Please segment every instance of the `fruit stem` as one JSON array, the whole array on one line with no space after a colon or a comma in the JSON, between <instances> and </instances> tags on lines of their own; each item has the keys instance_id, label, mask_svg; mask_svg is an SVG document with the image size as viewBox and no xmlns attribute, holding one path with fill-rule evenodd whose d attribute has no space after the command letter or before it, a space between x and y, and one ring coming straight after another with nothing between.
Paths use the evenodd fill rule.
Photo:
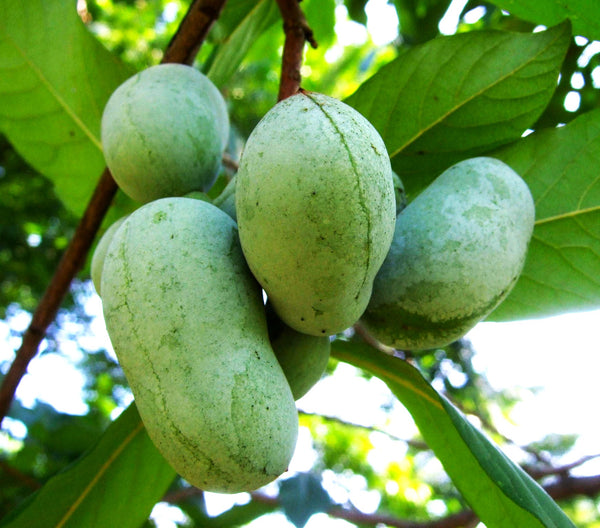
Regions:
<instances>
[{"instance_id":1,"label":"fruit stem","mask_svg":"<svg viewBox=\"0 0 600 528\"><path fill-rule=\"evenodd\" d=\"M313 32L307 22L298 0L277 0L283 21L283 28L285 35L285 40L282 61L280 85L278 97L278 102L297 93L300 89L301 75L301 69L305 42L309 42L312 48L317 48L317 43L313 36Z\"/></svg>"}]
</instances>

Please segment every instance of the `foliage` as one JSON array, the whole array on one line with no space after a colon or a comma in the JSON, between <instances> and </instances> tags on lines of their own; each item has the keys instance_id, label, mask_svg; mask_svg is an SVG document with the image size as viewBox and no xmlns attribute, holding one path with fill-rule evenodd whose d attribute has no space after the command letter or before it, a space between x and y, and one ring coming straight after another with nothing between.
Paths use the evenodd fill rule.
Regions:
<instances>
[{"instance_id":1,"label":"foliage","mask_svg":"<svg viewBox=\"0 0 600 528\"><path fill-rule=\"evenodd\" d=\"M461 527L474 520L470 508L490 527L598 527L598 486L585 497L569 495L557 506L516 463L563 483L574 478L568 471L551 471L572 452L575 437L549 434L534 445L520 447L513 463L499 448L516 448L494 427L498 414L508 416L519 397L494 390L472 364L476 353L465 341L414 356L406 352L389 356L365 343L358 328L337 336L324 384L351 370L356 390L385 390L379 426L313 413L300 414L300 424L312 436L312 467L285 477L268 490L255 492L223 513L208 513L210 498L179 480L150 442L132 404L127 384L113 354L86 339L96 331L87 305L93 301L87 268L82 270L43 345L41 353L68 355L66 342L80 352L77 367L85 377L83 400L88 411L79 416L62 413L39 400L32 407L15 400L0 439L0 526L141 526L158 500L173 503L196 526L242 526L280 510L298 527L315 514L344 518L358 526L409 519L426 523L441 516ZM453 162L478 154L494 155L512 166L527 181L536 201L536 225L525 269L510 297L490 316L494 320L513 320L600 307L600 188L597 175L600 86L599 7L593 2L469 1L464 7L453 35L440 35L439 22L452 2L445 0L396 0L389 5L399 18L397 39L377 47L367 31L369 5L363 0L304 0L301 5L320 46L305 53L302 87L342 98L365 115L379 130L411 200ZM0 0L0 216L9 220L0 226L0 310L9 348L16 348L22 329L16 321L36 307L104 166L99 136L100 112L113 89L133 72L157 63L188 7L180 0L91 0L75 2ZM276 100L284 35L275 1L230 0L200 51L195 64L217 83L227 100L233 129L227 155L237 160L245 139ZM397 413L409 411L419 431L398 437L390 432ZM376 494L382 518L361 513L355 490ZM137 206L120 194L103 226ZM344 43L343 27L367 38ZM379 444L397 456L377 462ZM0 372L5 373L12 356L1 353ZM214 187L213 196L224 186L229 174ZM474 21L468 14L477 8L483 15ZM550 29L533 32L539 24Z\"/></svg>"}]
</instances>

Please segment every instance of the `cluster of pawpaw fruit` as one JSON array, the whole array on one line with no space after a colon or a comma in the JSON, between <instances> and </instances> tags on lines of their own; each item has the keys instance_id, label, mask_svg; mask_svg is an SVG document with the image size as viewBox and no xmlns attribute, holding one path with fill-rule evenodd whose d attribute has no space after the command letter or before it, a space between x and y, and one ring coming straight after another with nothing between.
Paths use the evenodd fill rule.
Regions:
<instances>
[{"instance_id":1,"label":"cluster of pawpaw fruit","mask_svg":"<svg viewBox=\"0 0 600 528\"><path fill-rule=\"evenodd\" d=\"M295 447L298 424L295 401L312 387L324 372L330 352L330 337L360 321L380 341L395 348L416 350L440 347L462 336L506 297L522 270L534 221L533 201L525 183L510 167L492 158L472 158L450 168L404 209L397 202L399 185L380 135L363 116L337 99L304 91L273 106L248 137L236 176L215 202L195 199L194 192L208 190L215 180L230 130L224 98L206 77L192 67L172 64L147 68L121 85L107 102L102 121L102 141L107 165L122 190L143 205L108 229L98 244L92 262L92 279L102 299L107 329L150 438L173 467L192 484L209 491L234 492L253 490L277 478L288 466Z\"/></svg>"}]
</instances>

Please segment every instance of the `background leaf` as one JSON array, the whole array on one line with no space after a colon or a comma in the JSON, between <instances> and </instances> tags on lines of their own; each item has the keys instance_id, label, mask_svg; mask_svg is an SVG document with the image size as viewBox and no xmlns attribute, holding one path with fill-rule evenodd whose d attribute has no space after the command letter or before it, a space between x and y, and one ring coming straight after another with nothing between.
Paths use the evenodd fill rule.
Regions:
<instances>
[{"instance_id":1,"label":"background leaf","mask_svg":"<svg viewBox=\"0 0 600 528\"><path fill-rule=\"evenodd\" d=\"M150 514L154 505L162 496L175 478L175 473L155 448L146 433L136 409L134 403L111 424L95 446L84 456L51 479L19 510L2 524L2 528L52 528L138 528Z\"/></svg>"},{"instance_id":2,"label":"background leaf","mask_svg":"<svg viewBox=\"0 0 600 528\"><path fill-rule=\"evenodd\" d=\"M592 309L600 306L600 277L597 271L600 267L600 176L597 169L600 164L600 109L579 117L563 127L536 132L492 154L510 165L526 180L533 194L536 206L536 223L524 271L512 292L489 318L493 320L506 320L545 316L576 310Z\"/></svg>"},{"instance_id":3,"label":"background leaf","mask_svg":"<svg viewBox=\"0 0 600 528\"><path fill-rule=\"evenodd\" d=\"M205 73L218 87L226 83L236 70L251 47L259 36L279 18L279 11L276 3L272 0L260 0L259 2L246 0L235 0L228 3L217 28L217 34L221 34L222 38L211 60L211 64Z\"/></svg>"},{"instance_id":4,"label":"background leaf","mask_svg":"<svg viewBox=\"0 0 600 528\"><path fill-rule=\"evenodd\" d=\"M77 214L81 213L105 165L99 137L102 110L112 91L134 72L105 49L87 30L77 14L75 3L58 0L33 0L25 2L18 0L0 0L0 129L29 164L54 182L57 194L66 206Z\"/></svg>"},{"instance_id":5,"label":"background leaf","mask_svg":"<svg viewBox=\"0 0 600 528\"><path fill-rule=\"evenodd\" d=\"M308 521L313 514L326 511L331 507L333 503L328 493L323 487L321 483L321 479L312 473L299 473L280 482L280 486L279 501L288 519L298 528L302 528Z\"/></svg>"},{"instance_id":6,"label":"background leaf","mask_svg":"<svg viewBox=\"0 0 600 528\"><path fill-rule=\"evenodd\" d=\"M583 36L593 39L600 39L600 4L595 0L490 0L493 4L525 20L535 23L550 26L557 24L566 19L571 19L574 34Z\"/></svg>"},{"instance_id":7,"label":"background leaf","mask_svg":"<svg viewBox=\"0 0 600 528\"><path fill-rule=\"evenodd\" d=\"M385 142L395 170L401 178L409 195L417 192L429 183L444 169L458 160L470 157L515 140L538 118L551 98L570 38L568 23L540 33L530 34L492 31L461 34L439 38L411 49L383 68L360 87L346 102L363 114L381 134Z\"/></svg>"},{"instance_id":8,"label":"background leaf","mask_svg":"<svg viewBox=\"0 0 600 528\"><path fill-rule=\"evenodd\" d=\"M415 368L405 361L383 354L362 343L337 340L332 343L332 356L368 371L383 380L411 414L424 439L442 463L446 471L465 499L488 527L496 528L574 528L573 524L539 485L503 454L461 414L432 388Z\"/></svg>"}]
</instances>

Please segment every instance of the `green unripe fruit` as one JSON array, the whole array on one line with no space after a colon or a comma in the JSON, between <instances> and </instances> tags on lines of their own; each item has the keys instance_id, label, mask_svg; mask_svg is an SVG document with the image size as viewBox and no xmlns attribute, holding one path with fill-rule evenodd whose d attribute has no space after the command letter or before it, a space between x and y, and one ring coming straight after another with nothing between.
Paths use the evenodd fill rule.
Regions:
<instances>
[{"instance_id":1,"label":"green unripe fruit","mask_svg":"<svg viewBox=\"0 0 600 528\"><path fill-rule=\"evenodd\" d=\"M273 480L286 470L294 450L298 424L297 413L290 388L270 346L261 291L246 265L240 246L235 222L211 203L188 198L165 198L145 205L131 214L116 233L106 256L102 279L104 316L111 341L132 389L137 407L150 437L168 462L190 483L204 490L229 493L253 490Z\"/></svg>"},{"instance_id":2,"label":"green unripe fruit","mask_svg":"<svg viewBox=\"0 0 600 528\"><path fill-rule=\"evenodd\" d=\"M242 248L252 271L265 290L279 317L289 326L300 332L321 336L334 334L354 324L366 308L371 292L372 282L390 246L395 220L395 200L390 161L381 137L364 117L342 102L320 94L302 93L284 100L273 107L252 132L243 151L236 179L236 210Z\"/></svg>"},{"instance_id":3,"label":"green unripe fruit","mask_svg":"<svg viewBox=\"0 0 600 528\"><path fill-rule=\"evenodd\" d=\"M93 284L98 295L101 295L101 278L105 257L110 243L116 231L127 217L122 217L109 226L98 242L91 261L91 271L90 271Z\"/></svg>"},{"instance_id":4,"label":"green unripe fruit","mask_svg":"<svg viewBox=\"0 0 600 528\"><path fill-rule=\"evenodd\" d=\"M486 316L508 295L522 271L534 225L535 214L533 199L525 182L507 165L497 159L478 157L456 164L443 173L398 215L392 247L375 280L372 298L362 320L368 330L384 344L400 349L421 350L444 346L461 337Z\"/></svg>"},{"instance_id":5,"label":"green unripe fruit","mask_svg":"<svg viewBox=\"0 0 600 528\"><path fill-rule=\"evenodd\" d=\"M226 106L221 94L208 78L193 67L177 64L161 64L139 72L116 89L110 98L103 112L101 137L106 163L119 187L134 200L145 202L168 196L179 196L195 190L206 190L213 184L218 172L223 152L229 133L229 124Z\"/></svg>"},{"instance_id":6,"label":"green unripe fruit","mask_svg":"<svg viewBox=\"0 0 600 528\"><path fill-rule=\"evenodd\" d=\"M267 316L269 335L272 348L291 388L295 400L301 399L321 378L327 366L330 354L331 345L329 337L313 336L295 331L280 320L267 303Z\"/></svg>"}]
</instances>

